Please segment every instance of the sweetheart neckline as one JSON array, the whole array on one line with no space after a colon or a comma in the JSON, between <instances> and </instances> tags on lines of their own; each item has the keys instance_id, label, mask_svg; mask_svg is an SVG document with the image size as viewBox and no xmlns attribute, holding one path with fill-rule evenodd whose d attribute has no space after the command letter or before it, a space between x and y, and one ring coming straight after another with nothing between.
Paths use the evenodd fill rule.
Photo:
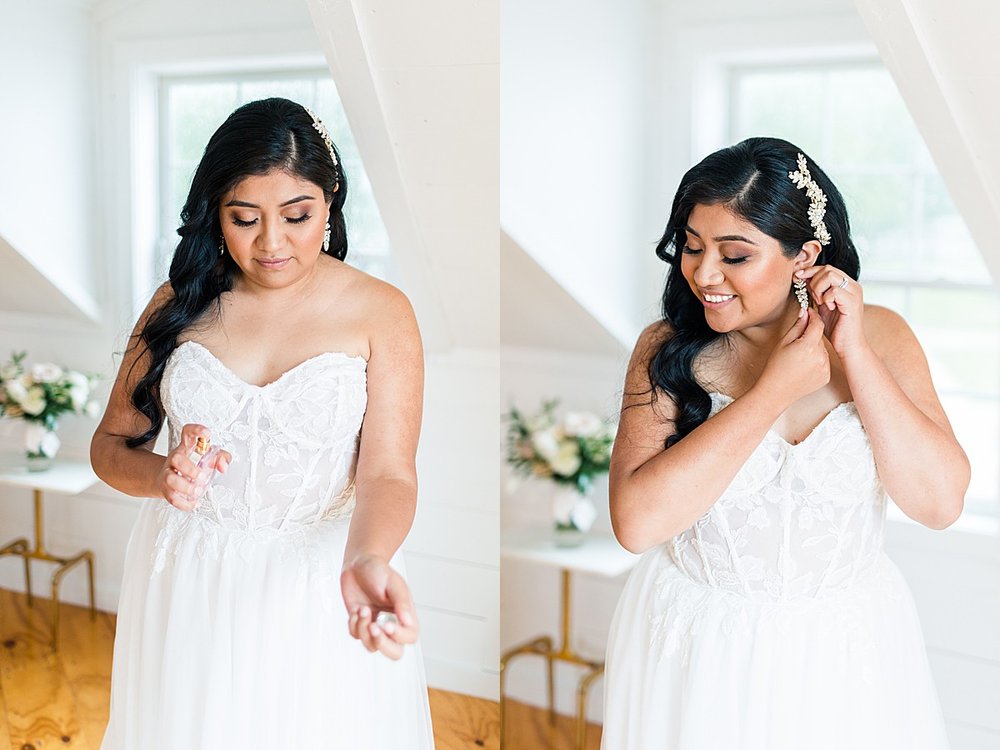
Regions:
<instances>
[{"instance_id":1,"label":"sweetheart neckline","mask_svg":"<svg viewBox=\"0 0 1000 750\"><path fill-rule=\"evenodd\" d=\"M768 429L767 434L773 436L790 449L795 449L806 444L830 419L833 415L843 410L854 409L856 412L856 405L854 400L841 402L825 413L821 419L803 439L795 444L786 439L772 427ZM736 400L732 396L718 391L709 391L709 397L718 396L728 400L727 405L732 403Z\"/></svg>"},{"instance_id":2,"label":"sweetheart neckline","mask_svg":"<svg viewBox=\"0 0 1000 750\"><path fill-rule=\"evenodd\" d=\"M214 354L210 349L199 342L192 340L187 340L176 346L174 351L178 351L187 344L192 344L202 351L224 371L244 387L258 391L264 391L279 383L296 371L310 363L325 357L341 358L347 361L363 363L363 367L367 367L368 361L360 355L351 355L341 351L327 351L309 357L283 372L275 379L263 385L259 385L246 381Z\"/></svg>"}]
</instances>

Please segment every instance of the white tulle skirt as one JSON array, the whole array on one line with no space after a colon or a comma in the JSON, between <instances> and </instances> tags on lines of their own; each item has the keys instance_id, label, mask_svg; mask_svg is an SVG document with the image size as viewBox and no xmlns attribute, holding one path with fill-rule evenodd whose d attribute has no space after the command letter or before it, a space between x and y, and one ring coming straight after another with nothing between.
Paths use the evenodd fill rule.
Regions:
<instances>
[{"instance_id":1,"label":"white tulle skirt","mask_svg":"<svg viewBox=\"0 0 1000 750\"><path fill-rule=\"evenodd\" d=\"M923 638L910 592L896 566L885 555L854 585L825 598L786 602L761 602L694 582L678 570L662 548L647 552L629 578L613 620L607 656L603 750L943 750L948 747L942 716L930 672Z\"/></svg>"},{"instance_id":2,"label":"white tulle skirt","mask_svg":"<svg viewBox=\"0 0 1000 750\"><path fill-rule=\"evenodd\" d=\"M230 538L191 522L173 539L164 539L164 520L179 511L152 500L142 510L128 546L115 641L110 719L101 750L164 750L309 748L319 750L423 750L433 748L427 693L419 647L410 647L398 662L370 653L347 633L347 614L340 595L339 578L350 519L327 522L305 534L281 535L264 541Z\"/></svg>"}]
</instances>

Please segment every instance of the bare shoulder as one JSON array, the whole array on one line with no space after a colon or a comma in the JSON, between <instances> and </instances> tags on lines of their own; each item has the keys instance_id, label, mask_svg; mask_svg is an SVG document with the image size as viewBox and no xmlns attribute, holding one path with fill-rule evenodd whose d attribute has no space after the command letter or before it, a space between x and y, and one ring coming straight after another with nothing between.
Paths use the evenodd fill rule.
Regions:
<instances>
[{"instance_id":1,"label":"bare shoulder","mask_svg":"<svg viewBox=\"0 0 1000 750\"><path fill-rule=\"evenodd\" d=\"M892 369L894 362L901 359L906 360L916 355L923 356L922 349L911 328L900 314L888 308L879 305L865 304L864 309L864 326L867 339L875 353Z\"/></svg>"},{"instance_id":2,"label":"bare shoulder","mask_svg":"<svg viewBox=\"0 0 1000 750\"><path fill-rule=\"evenodd\" d=\"M359 306L363 308L367 319L380 324L396 324L405 320L413 320L415 316L410 301L404 292L392 284L351 266L351 277L349 281L349 289L351 296Z\"/></svg>"},{"instance_id":3,"label":"bare shoulder","mask_svg":"<svg viewBox=\"0 0 1000 750\"><path fill-rule=\"evenodd\" d=\"M137 344L140 335L152 317L158 312L171 300L175 297L175 293L169 280L159 286L154 292L148 304L139 317L130 338L129 349L133 348Z\"/></svg>"},{"instance_id":4,"label":"bare shoulder","mask_svg":"<svg viewBox=\"0 0 1000 750\"><path fill-rule=\"evenodd\" d=\"M651 406L657 401L650 377L650 363L664 344L673 334L674 329L666 320L658 320L649 325L640 333L628 364L623 395L623 411L630 407L642 405Z\"/></svg>"},{"instance_id":5,"label":"bare shoulder","mask_svg":"<svg viewBox=\"0 0 1000 750\"><path fill-rule=\"evenodd\" d=\"M648 364L667 340L673 335L674 329L670 323L661 319L650 324L640 333L632 355L633 363L643 363Z\"/></svg>"},{"instance_id":6,"label":"bare shoulder","mask_svg":"<svg viewBox=\"0 0 1000 750\"><path fill-rule=\"evenodd\" d=\"M144 322L161 309L171 300L175 297L175 292L170 281L166 280L154 292L146 308L140 317L140 321Z\"/></svg>"},{"instance_id":7,"label":"bare shoulder","mask_svg":"<svg viewBox=\"0 0 1000 750\"><path fill-rule=\"evenodd\" d=\"M926 356L914 333L901 315L887 308L876 305L865 305L864 318L865 333L871 348L907 395L927 414L940 423L948 424L933 385Z\"/></svg>"},{"instance_id":8,"label":"bare shoulder","mask_svg":"<svg viewBox=\"0 0 1000 750\"><path fill-rule=\"evenodd\" d=\"M340 275L338 308L348 308L348 317L355 321L368 340L371 353L374 357L380 352L394 352L401 354L406 350L416 355L421 351L421 341L414 310L406 294L394 285L354 267L346 264L337 269Z\"/></svg>"},{"instance_id":9,"label":"bare shoulder","mask_svg":"<svg viewBox=\"0 0 1000 750\"><path fill-rule=\"evenodd\" d=\"M164 282L156 289L152 298L152 302L158 307L175 296L175 294L171 282L168 280Z\"/></svg>"}]
</instances>

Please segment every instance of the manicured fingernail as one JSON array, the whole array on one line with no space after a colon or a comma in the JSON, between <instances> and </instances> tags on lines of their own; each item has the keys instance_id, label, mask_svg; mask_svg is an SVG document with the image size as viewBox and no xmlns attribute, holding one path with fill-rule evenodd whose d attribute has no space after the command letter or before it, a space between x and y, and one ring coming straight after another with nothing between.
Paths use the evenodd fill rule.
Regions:
<instances>
[{"instance_id":1,"label":"manicured fingernail","mask_svg":"<svg viewBox=\"0 0 1000 750\"><path fill-rule=\"evenodd\" d=\"M393 635L396 629L394 624L390 621L385 623L382 627L383 631L388 635Z\"/></svg>"},{"instance_id":2,"label":"manicured fingernail","mask_svg":"<svg viewBox=\"0 0 1000 750\"><path fill-rule=\"evenodd\" d=\"M398 618L401 624L407 627L413 626L413 618L411 614L408 610L401 610L398 615Z\"/></svg>"},{"instance_id":3,"label":"manicured fingernail","mask_svg":"<svg viewBox=\"0 0 1000 750\"><path fill-rule=\"evenodd\" d=\"M359 616L363 618L369 618L371 613L370 610L367 606L362 606L359 611Z\"/></svg>"},{"instance_id":4,"label":"manicured fingernail","mask_svg":"<svg viewBox=\"0 0 1000 750\"><path fill-rule=\"evenodd\" d=\"M373 623L369 625L369 631L372 636L376 638L380 636L382 632L380 627L377 624Z\"/></svg>"}]
</instances>

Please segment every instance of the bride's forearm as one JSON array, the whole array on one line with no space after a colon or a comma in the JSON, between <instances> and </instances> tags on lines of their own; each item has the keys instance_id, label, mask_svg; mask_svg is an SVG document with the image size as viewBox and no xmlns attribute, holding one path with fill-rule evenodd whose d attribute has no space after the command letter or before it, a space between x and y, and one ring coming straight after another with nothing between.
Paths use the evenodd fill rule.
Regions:
<instances>
[{"instance_id":1,"label":"bride's forearm","mask_svg":"<svg viewBox=\"0 0 1000 750\"><path fill-rule=\"evenodd\" d=\"M344 555L344 565L348 566L360 557L371 555L388 562L399 548L410 529L414 518L417 492L417 486L413 480L395 477L370 478L356 487L357 498Z\"/></svg>"},{"instance_id":2,"label":"bride's forearm","mask_svg":"<svg viewBox=\"0 0 1000 750\"><path fill-rule=\"evenodd\" d=\"M968 459L952 433L924 413L906 394L874 351L867 348L844 360L845 370L857 410L867 432L880 478L887 493L907 516L932 528L945 528L956 520L962 509L970 475Z\"/></svg>"},{"instance_id":3,"label":"bride's forearm","mask_svg":"<svg viewBox=\"0 0 1000 750\"><path fill-rule=\"evenodd\" d=\"M127 448L124 437L105 433L96 433L92 439L90 453L92 467L99 478L113 488L129 496L144 498L163 498L163 493L156 483L156 479L167 457L142 448Z\"/></svg>"}]
</instances>

